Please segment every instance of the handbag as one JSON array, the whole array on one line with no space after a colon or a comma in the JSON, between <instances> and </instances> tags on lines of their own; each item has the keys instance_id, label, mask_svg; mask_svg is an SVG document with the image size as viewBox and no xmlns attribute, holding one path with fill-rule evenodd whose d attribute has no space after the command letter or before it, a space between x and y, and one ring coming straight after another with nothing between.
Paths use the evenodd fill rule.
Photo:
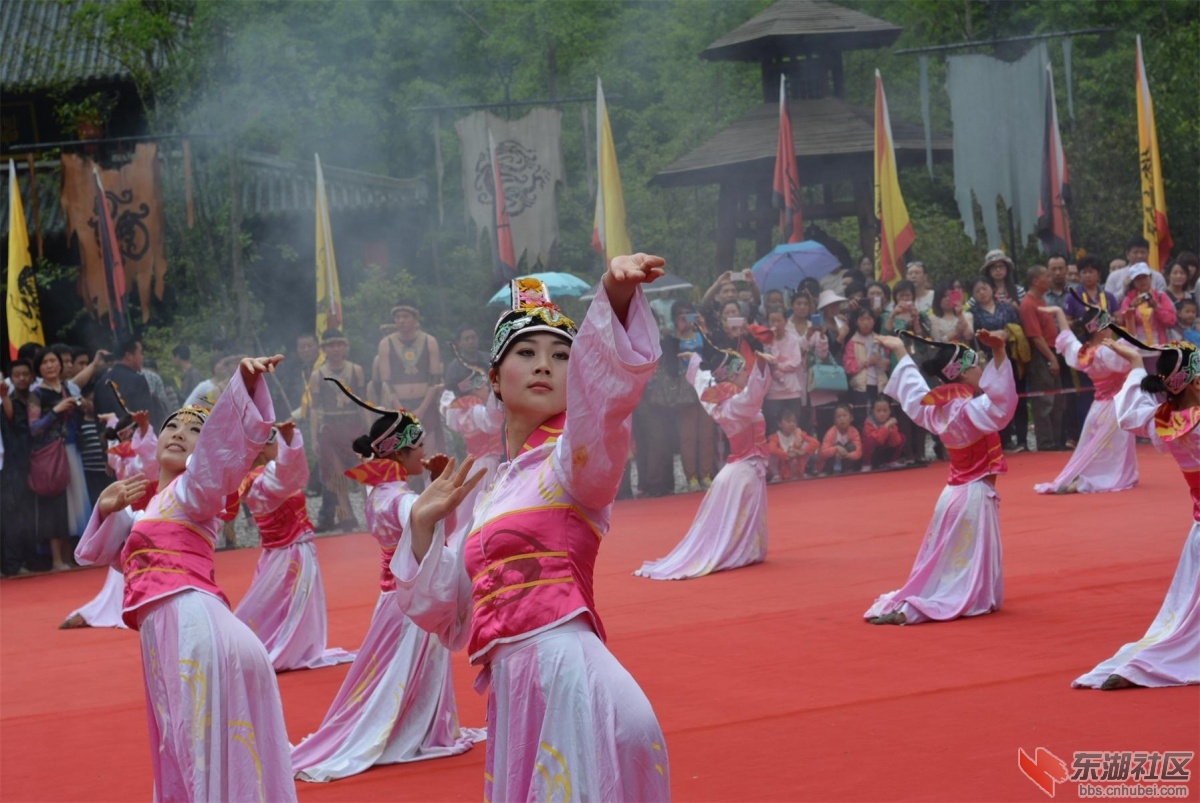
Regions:
<instances>
[{"instance_id":1,"label":"handbag","mask_svg":"<svg viewBox=\"0 0 1200 803\"><path fill-rule=\"evenodd\" d=\"M848 378L845 369L830 358L814 363L811 367L811 389L815 390L835 392L844 392L849 390Z\"/></svg>"},{"instance_id":2,"label":"handbag","mask_svg":"<svg viewBox=\"0 0 1200 803\"><path fill-rule=\"evenodd\" d=\"M39 496L46 497L56 496L66 490L70 482L71 473L63 437L56 437L46 445L33 451L31 455L30 471L27 482L29 489Z\"/></svg>"}]
</instances>

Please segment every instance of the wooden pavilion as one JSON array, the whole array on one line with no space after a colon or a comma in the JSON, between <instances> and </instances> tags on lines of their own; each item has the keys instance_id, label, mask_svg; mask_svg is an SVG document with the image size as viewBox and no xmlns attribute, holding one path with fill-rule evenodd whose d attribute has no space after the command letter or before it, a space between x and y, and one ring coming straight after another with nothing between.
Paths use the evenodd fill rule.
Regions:
<instances>
[{"instance_id":1,"label":"wooden pavilion","mask_svg":"<svg viewBox=\"0 0 1200 803\"><path fill-rule=\"evenodd\" d=\"M778 133L778 103L780 75L788 76L788 102L800 179L811 199L811 189L820 186L819 201L803 204L804 221L858 217L861 254L874 252L873 185L874 110L845 101L842 53L846 51L891 46L900 35L903 28L823 0L781 0L707 47L700 55L704 59L757 62L761 65L763 103L719 133L654 176L651 186L671 187L719 183L716 270L733 269L737 239L753 239L758 255L766 254L773 246L780 212L771 205L773 174ZM923 128L893 118L891 122L897 162L901 166L923 163L926 157ZM952 154L951 136L934 132L932 148L934 161L950 161ZM837 189L849 183L853 200L838 197Z\"/></svg>"}]
</instances>

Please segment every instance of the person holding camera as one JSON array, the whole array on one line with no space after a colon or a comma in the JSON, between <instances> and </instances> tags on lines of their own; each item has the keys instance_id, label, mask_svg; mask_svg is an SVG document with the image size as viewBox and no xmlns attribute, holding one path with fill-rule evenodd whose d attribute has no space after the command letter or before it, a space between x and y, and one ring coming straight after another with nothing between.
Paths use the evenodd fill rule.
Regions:
<instances>
[{"instance_id":1,"label":"person holding camera","mask_svg":"<svg viewBox=\"0 0 1200 803\"><path fill-rule=\"evenodd\" d=\"M1163 345L1171 339L1168 330L1177 323L1177 315L1175 307L1167 293L1153 288L1152 269L1143 261L1130 267L1127 274L1129 282L1120 312L1126 328L1136 337L1151 346Z\"/></svg>"}]
</instances>

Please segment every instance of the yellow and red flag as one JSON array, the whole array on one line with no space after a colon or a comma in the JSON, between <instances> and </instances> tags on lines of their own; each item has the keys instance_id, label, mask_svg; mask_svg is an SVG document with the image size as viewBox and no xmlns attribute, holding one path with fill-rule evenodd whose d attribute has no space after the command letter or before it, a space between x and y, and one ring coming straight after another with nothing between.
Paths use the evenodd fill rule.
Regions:
<instances>
[{"instance_id":1,"label":"yellow and red flag","mask_svg":"<svg viewBox=\"0 0 1200 803\"><path fill-rule=\"evenodd\" d=\"M629 235L627 231L625 209L615 149L601 82L598 76L596 101L598 178L593 233L593 248L604 256L606 262L616 256L632 253Z\"/></svg>"},{"instance_id":2,"label":"yellow and red flag","mask_svg":"<svg viewBox=\"0 0 1200 803\"><path fill-rule=\"evenodd\" d=\"M332 239L328 202L319 155L314 154L316 174L315 213L316 284L316 334L318 341L327 329L342 329L342 305L335 254Z\"/></svg>"},{"instance_id":3,"label":"yellow and red flag","mask_svg":"<svg viewBox=\"0 0 1200 803\"><path fill-rule=\"evenodd\" d=\"M875 79L874 208L878 231L875 252L876 278L892 286L903 277L903 257L915 239L913 230L899 186L893 139L885 94L879 71L875 71Z\"/></svg>"},{"instance_id":4,"label":"yellow and red flag","mask_svg":"<svg viewBox=\"0 0 1200 803\"><path fill-rule=\"evenodd\" d=\"M786 243L801 242L804 238L803 217L801 207L801 189L791 123L786 101L786 76L780 75L779 128L773 186L773 205L780 210L780 226L781 240Z\"/></svg>"},{"instance_id":5,"label":"yellow and red flag","mask_svg":"<svg viewBox=\"0 0 1200 803\"><path fill-rule=\"evenodd\" d=\"M1172 250L1173 243L1169 232L1168 221L1153 105L1144 64L1140 34L1137 38L1137 95L1138 139L1142 197L1143 236L1149 243L1148 264L1156 270L1161 271Z\"/></svg>"},{"instance_id":6,"label":"yellow and red flag","mask_svg":"<svg viewBox=\"0 0 1200 803\"><path fill-rule=\"evenodd\" d=\"M10 159L10 210L8 260L7 265L8 276L6 300L6 312L10 359L16 359L19 348L26 343L46 344L40 320L40 312L35 277L29 247L28 231L13 161Z\"/></svg>"}]
</instances>

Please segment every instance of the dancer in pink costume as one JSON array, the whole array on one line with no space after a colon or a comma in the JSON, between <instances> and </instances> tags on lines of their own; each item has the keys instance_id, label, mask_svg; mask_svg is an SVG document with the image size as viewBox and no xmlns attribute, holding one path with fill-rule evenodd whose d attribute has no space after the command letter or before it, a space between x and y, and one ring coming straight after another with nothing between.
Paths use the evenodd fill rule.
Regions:
<instances>
[{"instance_id":1,"label":"dancer in pink costume","mask_svg":"<svg viewBox=\"0 0 1200 803\"><path fill-rule=\"evenodd\" d=\"M155 454L158 439L149 425L149 413L144 411L131 414L124 408L124 400L115 381L107 380L125 414L114 426L105 431L106 441L116 441L117 445L108 449L108 465L119 481L140 473L151 482L150 491L132 505L134 511L144 510L150 499L158 476L158 466ZM73 629L91 627L105 627L128 629L122 618L122 608L124 592L124 578L119 559L107 566L105 581L99 593L89 602L74 611L59 625L59 629Z\"/></svg>"},{"instance_id":2,"label":"dancer in pink costume","mask_svg":"<svg viewBox=\"0 0 1200 803\"><path fill-rule=\"evenodd\" d=\"M261 642L232 612L214 577L214 551L221 514L269 436L275 411L262 377L284 358L278 357L246 358L210 414L199 408L185 408L169 416L160 430L157 451L161 488L138 517L127 506L145 494L149 482L139 474L113 484L101 495L75 557L83 564L111 563L120 555L125 576L124 621L140 634L155 795L158 801L292 801L296 799L280 696L271 662Z\"/></svg>"},{"instance_id":3,"label":"dancer in pink costume","mask_svg":"<svg viewBox=\"0 0 1200 803\"><path fill-rule=\"evenodd\" d=\"M1147 374L1139 351L1120 341L1112 345L1133 367L1115 401L1120 425L1137 436L1150 438L1173 456L1187 481L1193 504L1193 522L1184 544L1182 555L1160 610L1142 639L1123 645L1117 653L1074 681L1073 686L1109 690L1134 687L1159 687L1200 684L1200 426L1200 353L1192 343L1180 340L1161 347L1147 347L1114 325L1115 333L1145 350L1159 352L1154 374Z\"/></svg>"},{"instance_id":4,"label":"dancer in pink costume","mask_svg":"<svg viewBox=\"0 0 1200 803\"><path fill-rule=\"evenodd\" d=\"M1135 435L1121 429L1117 420L1114 399L1131 368L1130 363L1109 345L1112 338L1108 313L1098 307L1091 306L1072 290L1075 297L1085 308L1085 315L1071 327L1061 307L1041 307L1040 312L1057 315L1059 328L1055 346L1071 368L1086 373L1095 386L1094 401L1084 422L1078 444L1067 464L1053 482L1034 485L1036 492L1046 494L1087 493L1128 490L1138 483L1138 467Z\"/></svg>"},{"instance_id":5,"label":"dancer in pink costume","mask_svg":"<svg viewBox=\"0 0 1200 803\"><path fill-rule=\"evenodd\" d=\"M468 454L475 458L475 469L487 471L483 480L459 506L467 515L473 510L479 495L490 486L502 458L504 449L503 436L504 417L503 408L491 393L485 371L460 359L456 350L456 359L469 373L455 388L444 391L440 401L440 411L448 429L458 433L464 439Z\"/></svg>"},{"instance_id":6,"label":"dancer in pink costume","mask_svg":"<svg viewBox=\"0 0 1200 803\"><path fill-rule=\"evenodd\" d=\"M329 379L358 404L380 415L368 434L354 441L355 452L372 459L346 472L347 477L367 485L366 526L382 547L381 591L367 635L357 657L318 730L292 750L293 770L301 780L319 782L348 777L368 770L372 766L440 758L465 752L486 735L483 731L459 728L449 650L407 618L396 603L395 581L388 566L403 531L403 523L417 495L408 486L407 479L424 471L423 429L410 413L381 409L361 400L336 379ZM433 474L445 467L444 455L428 461Z\"/></svg>"},{"instance_id":7,"label":"dancer in pink costume","mask_svg":"<svg viewBox=\"0 0 1200 803\"><path fill-rule=\"evenodd\" d=\"M500 317L493 336L489 382L505 406L508 461L499 467L493 488L479 501L465 541L445 540L456 528L452 513L483 475L470 473L474 461L449 466L414 504L392 564L399 601L410 617L455 650L466 644L471 662L482 667L475 688L488 690L488 741L483 798L495 801L540 799L649 801L670 798L669 767L663 734L644 692L604 645L604 631L593 600L593 571L626 462L631 436L631 416L660 358L658 327L639 285L662 275L662 259L641 254L613 258L580 331L552 304L541 283L527 277L513 282L513 309Z\"/></svg>"},{"instance_id":8,"label":"dancer in pink costume","mask_svg":"<svg viewBox=\"0 0 1200 803\"><path fill-rule=\"evenodd\" d=\"M251 585L233 613L261 638L276 671L318 668L353 661L354 653L338 648L327 648L327 619L325 595L312 526L308 517L304 490L310 475L301 433L289 422L275 428L250 473L241 483L240 498L255 519L261 535L262 551Z\"/></svg>"},{"instance_id":9,"label":"dancer in pink costume","mask_svg":"<svg viewBox=\"0 0 1200 803\"><path fill-rule=\"evenodd\" d=\"M771 381L766 365L774 359L770 354L755 354L742 339L744 354L715 348L706 339L704 358L691 354L686 377L695 388L705 409L728 437L730 448L728 458L705 495L690 528L678 545L666 557L646 562L633 574L655 580L674 580L701 577L711 573L759 563L765 560L768 546L767 523L766 473L769 460L762 403Z\"/></svg>"},{"instance_id":10,"label":"dancer in pink costume","mask_svg":"<svg viewBox=\"0 0 1200 803\"><path fill-rule=\"evenodd\" d=\"M905 333L909 337L934 349L919 369L900 338L880 337L876 340L900 360L883 392L897 400L909 418L941 439L950 457L950 473L910 575L901 589L880 596L863 615L872 624L913 624L986 614L1000 609L1003 595L1002 556L996 475L1008 472L999 433L1011 420L1018 401L1011 366L1005 354L1005 334L981 330L976 336L993 354L991 362L980 372L977 352L960 344L930 341ZM946 383L930 391L922 372Z\"/></svg>"}]
</instances>

